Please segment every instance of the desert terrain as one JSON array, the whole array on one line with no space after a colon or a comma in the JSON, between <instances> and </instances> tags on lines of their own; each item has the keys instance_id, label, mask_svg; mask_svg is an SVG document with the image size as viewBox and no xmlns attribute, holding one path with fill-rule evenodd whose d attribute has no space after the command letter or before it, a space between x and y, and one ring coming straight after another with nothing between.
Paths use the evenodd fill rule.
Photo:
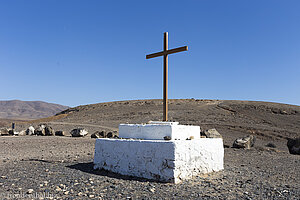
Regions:
<instances>
[{"instance_id":1,"label":"desert terrain","mask_svg":"<svg viewBox=\"0 0 300 200\"><path fill-rule=\"evenodd\" d=\"M146 100L124 101L95 104L70 108L51 117L32 121L25 121L16 122L16 127L18 131L26 129L30 125L36 126L41 123L46 123L55 130L62 130L68 133L75 128L84 128L90 132L85 138L73 138L69 135L61 137L55 136L0 136L0 191L1 199L8 199L15 195L21 195L26 198L32 199L33 195L40 197L47 195L45 199L200 199L300 199L300 156L290 154L286 145L288 138L300 137L300 106L263 102L210 100L186 99L169 100L169 121L178 121L182 124L199 125L202 130L216 128L223 137L225 150L224 171L198 176L179 184L161 183L133 177L122 176L105 171L93 171L93 159L95 139L90 138L90 134L96 131L109 131L118 130L119 123L145 123L151 120L157 121L162 119L162 100ZM250 134L256 136L256 143L250 150L231 148L234 139Z\"/></svg>"}]
</instances>

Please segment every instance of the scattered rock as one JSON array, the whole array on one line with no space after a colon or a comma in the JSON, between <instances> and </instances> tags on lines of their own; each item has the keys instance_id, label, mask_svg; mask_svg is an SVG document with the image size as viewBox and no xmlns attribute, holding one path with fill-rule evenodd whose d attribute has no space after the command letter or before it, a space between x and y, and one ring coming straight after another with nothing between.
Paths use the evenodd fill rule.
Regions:
<instances>
[{"instance_id":1,"label":"scattered rock","mask_svg":"<svg viewBox=\"0 0 300 200\"><path fill-rule=\"evenodd\" d=\"M108 132L106 136L108 137L106 138L112 138L114 136L113 133L114 132Z\"/></svg>"},{"instance_id":2,"label":"scattered rock","mask_svg":"<svg viewBox=\"0 0 300 200\"><path fill-rule=\"evenodd\" d=\"M23 130L19 132L18 135L21 136L25 136L26 134L26 130Z\"/></svg>"},{"instance_id":3,"label":"scattered rock","mask_svg":"<svg viewBox=\"0 0 300 200\"><path fill-rule=\"evenodd\" d=\"M89 133L83 128L76 128L78 129L73 129L71 132L72 137L83 137L87 135Z\"/></svg>"},{"instance_id":4,"label":"scattered rock","mask_svg":"<svg viewBox=\"0 0 300 200\"><path fill-rule=\"evenodd\" d=\"M34 134L36 135L45 136L45 129L46 125L42 124L40 124L37 129L34 130Z\"/></svg>"},{"instance_id":5,"label":"scattered rock","mask_svg":"<svg viewBox=\"0 0 300 200\"><path fill-rule=\"evenodd\" d=\"M45 128L45 135L48 136L53 136L54 134L54 133L53 129L49 126L46 125Z\"/></svg>"},{"instance_id":6,"label":"scattered rock","mask_svg":"<svg viewBox=\"0 0 300 200\"><path fill-rule=\"evenodd\" d=\"M118 138L118 132L116 131L112 131L114 132L108 132L106 136L108 138Z\"/></svg>"},{"instance_id":7,"label":"scattered rock","mask_svg":"<svg viewBox=\"0 0 300 200\"><path fill-rule=\"evenodd\" d=\"M26 131L26 135L34 135L35 131L34 127L32 126L28 127L28 129Z\"/></svg>"},{"instance_id":8,"label":"scattered rock","mask_svg":"<svg viewBox=\"0 0 300 200\"><path fill-rule=\"evenodd\" d=\"M270 143L267 144L266 147L276 148L276 145L275 144L270 142Z\"/></svg>"},{"instance_id":9,"label":"scattered rock","mask_svg":"<svg viewBox=\"0 0 300 200\"><path fill-rule=\"evenodd\" d=\"M209 129L204 131L204 135L208 138L222 138L221 134L214 128L213 129Z\"/></svg>"},{"instance_id":10,"label":"scattered rock","mask_svg":"<svg viewBox=\"0 0 300 200\"><path fill-rule=\"evenodd\" d=\"M65 136L65 135L64 131L56 131L55 134L55 136Z\"/></svg>"},{"instance_id":11,"label":"scattered rock","mask_svg":"<svg viewBox=\"0 0 300 200\"><path fill-rule=\"evenodd\" d=\"M9 130L6 128L2 128L4 129L0 129L0 134L1 136L5 136L9 135Z\"/></svg>"},{"instance_id":12,"label":"scattered rock","mask_svg":"<svg viewBox=\"0 0 300 200\"><path fill-rule=\"evenodd\" d=\"M104 131L98 132L100 131L97 131L91 135L91 138L105 138L106 136L106 132Z\"/></svg>"},{"instance_id":13,"label":"scattered rock","mask_svg":"<svg viewBox=\"0 0 300 200\"><path fill-rule=\"evenodd\" d=\"M31 194L35 191L32 189L28 189L27 192L27 194Z\"/></svg>"},{"instance_id":14,"label":"scattered rock","mask_svg":"<svg viewBox=\"0 0 300 200\"><path fill-rule=\"evenodd\" d=\"M53 129L49 126L44 124L40 124L38 128L34 130L34 134L42 136L50 136L54 135L54 133Z\"/></svg>"},{"instance_id":15,"label":"scattered rock","mask_svg":"<svg viewBox=\"0 0 300 200\"><path fill-rule=\"evenodd\" d=\"M291 139L289 137L287 144L290 154L293 154L300 155L300 136L299 138Z\"/></svg>"},{"instance_id":16,"label":"scattered rock","mask_svg":"<svg viewBox=\"0 0 300 200\"><path fill-rule=\"evenodd\" d=\"M242 148L249 149L254 146L255 140L256 140L255 136L251 135L247 135L249 136L246 136L242 138L238 138L234 141L233 146L235 148Z\"/></svg>"},{"instance_id":17,"label":"scattered rock","mask_svg":"<svg viewBox=\"0 0 300 200\"><path fill-rule=\"evenodd\" d=\"M60 192L62 189L59 187L57 185L55 191Z\"/></svg>"},{"instance_id":18,"label":"scattered rock","mask_svg":"<svg viewBox=\"0 0 300 200\"><path fill-rule=\"evenodd\" d=\"M8 131L9 135L15 135L15 131L11 129Z\"/></svg>"},{"instance_id":19,"label":"scattered rock","mask_svg":"<svg viewBox=\"0 0 300 200\"><path fill-rule=\"evenodd\" d=\"M170 136L166 136L165 135L164 140L171 140L171 137Z\"/></svg>"}]
</instances>

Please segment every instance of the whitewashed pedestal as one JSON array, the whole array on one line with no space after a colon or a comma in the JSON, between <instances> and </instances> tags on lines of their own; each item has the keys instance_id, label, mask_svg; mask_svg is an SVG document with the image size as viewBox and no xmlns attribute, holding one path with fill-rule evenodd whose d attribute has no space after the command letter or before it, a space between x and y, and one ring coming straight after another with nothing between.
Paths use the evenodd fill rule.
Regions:
<instances>
[{"instance_id":1,"label":"whitewashed pedestal","mask_svg":"<svg viewBox=\"0 0 300 200\"><path fill-rule=\"evenodd\" d=\"M119 137L128 139L97 139L95 146L94 169L103 169L124 175L134 176L144 178L165 182L179 183L183 180L191 178L196 175L206 173L222 170L223 166L224 153L223 142L222 138L200 138L200 126L192 126L180 125L175 122L152 122L148 124L120 124L119 129ZM164 140L165 135L172 139L170 140Z\"/></svg>"}]
</instances>

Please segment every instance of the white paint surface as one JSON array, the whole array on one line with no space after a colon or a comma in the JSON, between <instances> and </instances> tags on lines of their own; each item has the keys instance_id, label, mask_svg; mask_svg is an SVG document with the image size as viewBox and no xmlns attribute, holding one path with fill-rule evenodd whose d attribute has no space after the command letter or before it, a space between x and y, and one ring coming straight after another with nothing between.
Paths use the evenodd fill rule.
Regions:
<instances>
[{"instance_id":1,"label":"white paint surface","mask_svg":"<svg viewBox=\"0 0 300 200\"><path fill-rule=\"evenodd\" d=\"M224 153L223 142L222 138L200 138L202 139L188 140L172 140L168 141L160 140L136 140L114 139L97 139L95 145L94 168L97 169L103 169L124 175L128 175L161 181L177 183L182 180L191 178L196 175L203 173L207 173L222 170L223 166Z\"/></svg>"},{"instance_id":2,"label":"white paint surface","mask_svg":"<svg viewBox=\"0 0 300 200\"><path fill-rule=\"evenodd\" d=\"M192 138L197 139L201 138L200 137L200 126L179 125L178 122L151 122L148 124L120 124L119 127L119 137L122 138L133 138L149 140L163 140L165 136L169 136L173 140L184 140Z\"/></svg>"}]
</instances>

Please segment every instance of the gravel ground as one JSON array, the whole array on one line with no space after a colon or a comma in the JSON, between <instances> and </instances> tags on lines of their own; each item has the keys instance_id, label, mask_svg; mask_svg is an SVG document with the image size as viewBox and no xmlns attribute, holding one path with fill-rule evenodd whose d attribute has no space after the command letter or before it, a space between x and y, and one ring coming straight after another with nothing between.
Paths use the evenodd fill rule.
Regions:
<instances>
[{"instance_id":1,"label":"gravel ground","mask_svg":"<svg viewBox=\"0 0 300 200\"><path fill-rule=\"evenodd\" d=\"M27 199L44 199L65 199L300 199L300 193L300 156L290 155L288 151L262 147L256 147L249 150L225 148L225 169L220 172L197 176L180 184L160 183L132 177L122 176L105 171L97 171L93 170L94 139L88 138L57 137L51 136L45 137L41 136L25 136L21 137L0 137L0 199L16 199L20 198Z\"/></svg>"}]
</instances>

